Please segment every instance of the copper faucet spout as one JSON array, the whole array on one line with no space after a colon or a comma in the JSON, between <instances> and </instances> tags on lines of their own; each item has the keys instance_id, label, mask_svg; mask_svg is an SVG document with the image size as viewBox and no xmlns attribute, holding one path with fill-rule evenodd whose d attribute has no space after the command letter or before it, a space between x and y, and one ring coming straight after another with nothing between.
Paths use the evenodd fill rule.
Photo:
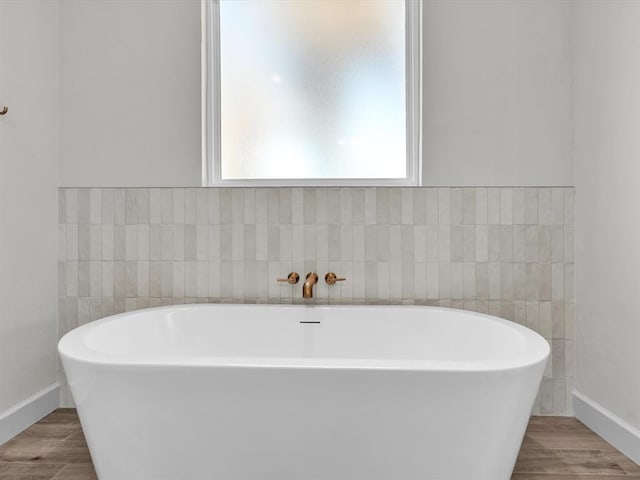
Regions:
<instances>
[{"instance_id":1,"label":"copper faucet spout","mask_svg":"<svg viewBox=\"0 0 640 480\"><path fill-rule=\"evenodd\" d=\"M316 272L311 272L307 274L306 279L303 285L303 298L313 298L313 287L318 281L318 276Z\"/></svg>"}]
</instances>

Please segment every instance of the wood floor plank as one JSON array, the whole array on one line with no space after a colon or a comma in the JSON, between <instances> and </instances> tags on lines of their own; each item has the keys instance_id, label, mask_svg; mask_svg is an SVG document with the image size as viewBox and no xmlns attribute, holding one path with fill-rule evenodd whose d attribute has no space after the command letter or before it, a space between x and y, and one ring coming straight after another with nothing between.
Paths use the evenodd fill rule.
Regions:
<instances>
[{"instance_id":1,"label":"wood floor plank","mask_svg":"<svg viewBox=\"0 0 640 480\"><path fill-rule=\"evenodd\" d=\"M620 452L614 449L614 451L610 452L606 452L606 455L614 461L629 475L640 476L640 465L637 464Z\"/></svg>"},{"instance_id":2,"label":"wood floor plank","mask_svg":"<svg viewBox=\"0 0 640 480\"><path fill-rule=\"evenodd\" d=\"M54 476L66 467L63 465L42 464L26 463L0 462L0 480L52 480Z\"/></svg>"},{"instance_id":3,"label":"wood floor plank","mask_svg":"<svg viewBox=\"0 0 640 480\"><path fill-rule=\"evenodd\" d=\"M18 436L3 445L0 449L0 462L21 462L44 463L61 463L66 464L66 461L60 462L48 462L44 461L45 455L53 448L61 444L62 440L58 439L40 438L30 438L22 436Z\"/></svg>"},{"instance_id":4,"label":"wood floor plank","mask_svg":"<svg viewBox=\"0 0 640 480\"><path fill-rule=\"evenodd\" d=\"M557 420L563 417L547 417L550 419L543 421L537 420L530 423L525 436L525 440L522 446L526 448L527 446L560 449L569 449L567 450L579 449L611 451L616 451L610 444L589 429L576 419L567 419Z\"/></svg>"},{"instance_id":5,"label":"wood floor plank","mask_svg":"<svg viewBox=\"0 0 640 480\"><path fill-rule=\"evenodd\" d=\"M65 445L63 440L61 444L56 446L45 453L42 458L43 462L51 463L72 464L78 464L91 465L92 463L88 449L86 446Z\"/></svg>"},{"instance_id":6,"label":"wood floor plank","mask_svg":"<svg viewBox=\"0 0 640 480\"><path fill-rule=\"evenodd\" d=\"M51 480L98 480L96 474L92 465L68 465Z\"/></svg>"},{"instance_id":7,"label":"wood floor plank","mask_svg":"<svg viewBox=\"0 0 640 480\"><path fill-rule=\"evenodd\" d=\"M65 446L74 447L78 447L87 448L87 443L83 432L80 428L69 435L65 438L63 440L62 444Z\"/></svg>"},{"instance_id":8,"label":"wood floor plank","mask_svg":"<svg viewBox=\"0 0 640 480\"><path fill-rule=\"evenodd\" d=\"M615 461L600 450L575 449L573 450L565 449L561 450L553 449L527 449L521 451L514 469L515 473L545 473L568 474L615 475L626 475L625 470Z\"/></svg>"},{"instance_id":9,"label":"wood floor plank","mask_svg":"<svg viewBox=\"0 0 640 480\"><path fill-rule=\"evenodd\" d=\"M64 439L76 432L81 431L79 424L73 423L68 423L64 424L60 423L36 423L24 431L14 438L22 439L25 438L39 438Z\"/></svg>"},{"instance_id":10,"label":"wood floor plank","mask_svg":"<svg viewBox=\"0 0 640 480\"><path fill-rule=\"evenodd\" d=\"M64 439L48 439L17 437L0 448L0 461L9 462L23 462L57 464L91 464L91 460L89 454L86 444L82 445L72 444L67 446Z\"/></svg>"},{"instance_id":11,"label":"wood floor plank","mask_svg":"<svg viewBox=\"0 0 640 480\"><path fill-rule=\"evenodd\" d=\"M76 410L72 408L59 408L39 421L38 423L60 423L64 424L75 423L79 422Z\"/></svg>"}]
</instances>

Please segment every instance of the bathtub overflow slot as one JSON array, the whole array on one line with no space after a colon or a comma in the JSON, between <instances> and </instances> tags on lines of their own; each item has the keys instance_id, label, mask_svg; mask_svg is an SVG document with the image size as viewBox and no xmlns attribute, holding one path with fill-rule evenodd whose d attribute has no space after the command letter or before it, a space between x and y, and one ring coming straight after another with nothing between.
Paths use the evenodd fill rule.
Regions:
<instances>
[{"instance_id":1,"label":"bathtub overflow slot","mask_svg":"<svg viewBox=\"0 0 640 480\"><path fill-rule=\"evenodd\" d=\"M322 322L318 321L301 321L298 323L305 324L319 324Z\"/></svg>"}]
</instances>

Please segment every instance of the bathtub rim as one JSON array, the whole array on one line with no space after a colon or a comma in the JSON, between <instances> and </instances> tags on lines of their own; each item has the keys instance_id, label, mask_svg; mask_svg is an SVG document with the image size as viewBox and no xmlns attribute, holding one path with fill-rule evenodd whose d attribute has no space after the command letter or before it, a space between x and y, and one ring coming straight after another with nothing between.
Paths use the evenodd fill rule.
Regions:
<instances>
[{"instance_id":1,"label":"bathtub rim","mask_svg":"<svg viewBox=\"0 0 640 480\"><path fill-rule=\"evenodd\" d=\"M548 341L538 333L523 325L492 315L460 309L446 307L419 305L366 305L266 304L202 303L204 304L180 304L139 309L112 315L95 320L75 328L65 334L58 342L58 352L64 364L65 359L81 363L99 366L128 367L182 367L311 369L318 370L365 370L441 372L445 373L498 372L534 367L547 362L551 349ZM495 322L514 330L526 339L526 348L524 352L508 359L468 360L457 361L406 359L366 359L326 357L309 359L294 357L266 357L194 355L139 357L128 355L114 355L90 349L84 342L84 335L101 325L134 315L159 311L216 308L214 307L285 309L301 310L308 309L353 309L362 308L385 309L410 309L451 312Z\"/></svg>"}]
</instances>

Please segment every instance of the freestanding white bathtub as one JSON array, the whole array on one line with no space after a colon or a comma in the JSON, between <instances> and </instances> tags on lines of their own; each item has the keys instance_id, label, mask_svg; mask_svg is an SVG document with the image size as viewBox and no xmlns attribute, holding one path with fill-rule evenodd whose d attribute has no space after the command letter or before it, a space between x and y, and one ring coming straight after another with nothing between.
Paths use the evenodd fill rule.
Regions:
<instances>
[{"instance_id":1,"label":"freestanding white bathtub","mask_svg":"<svg viewBox=\"0 0 640 480\"><path fill-rule=\"evenodd\" d=\"M63 337L58 348L100 480L282 480L509 479L518 452L549 353L548 342L532 331L515 323L482 314L440 308L364 306L340 307L241 305L190 305L141 310L105 318L77 328Z\"/></svg>"}]
</instances>

